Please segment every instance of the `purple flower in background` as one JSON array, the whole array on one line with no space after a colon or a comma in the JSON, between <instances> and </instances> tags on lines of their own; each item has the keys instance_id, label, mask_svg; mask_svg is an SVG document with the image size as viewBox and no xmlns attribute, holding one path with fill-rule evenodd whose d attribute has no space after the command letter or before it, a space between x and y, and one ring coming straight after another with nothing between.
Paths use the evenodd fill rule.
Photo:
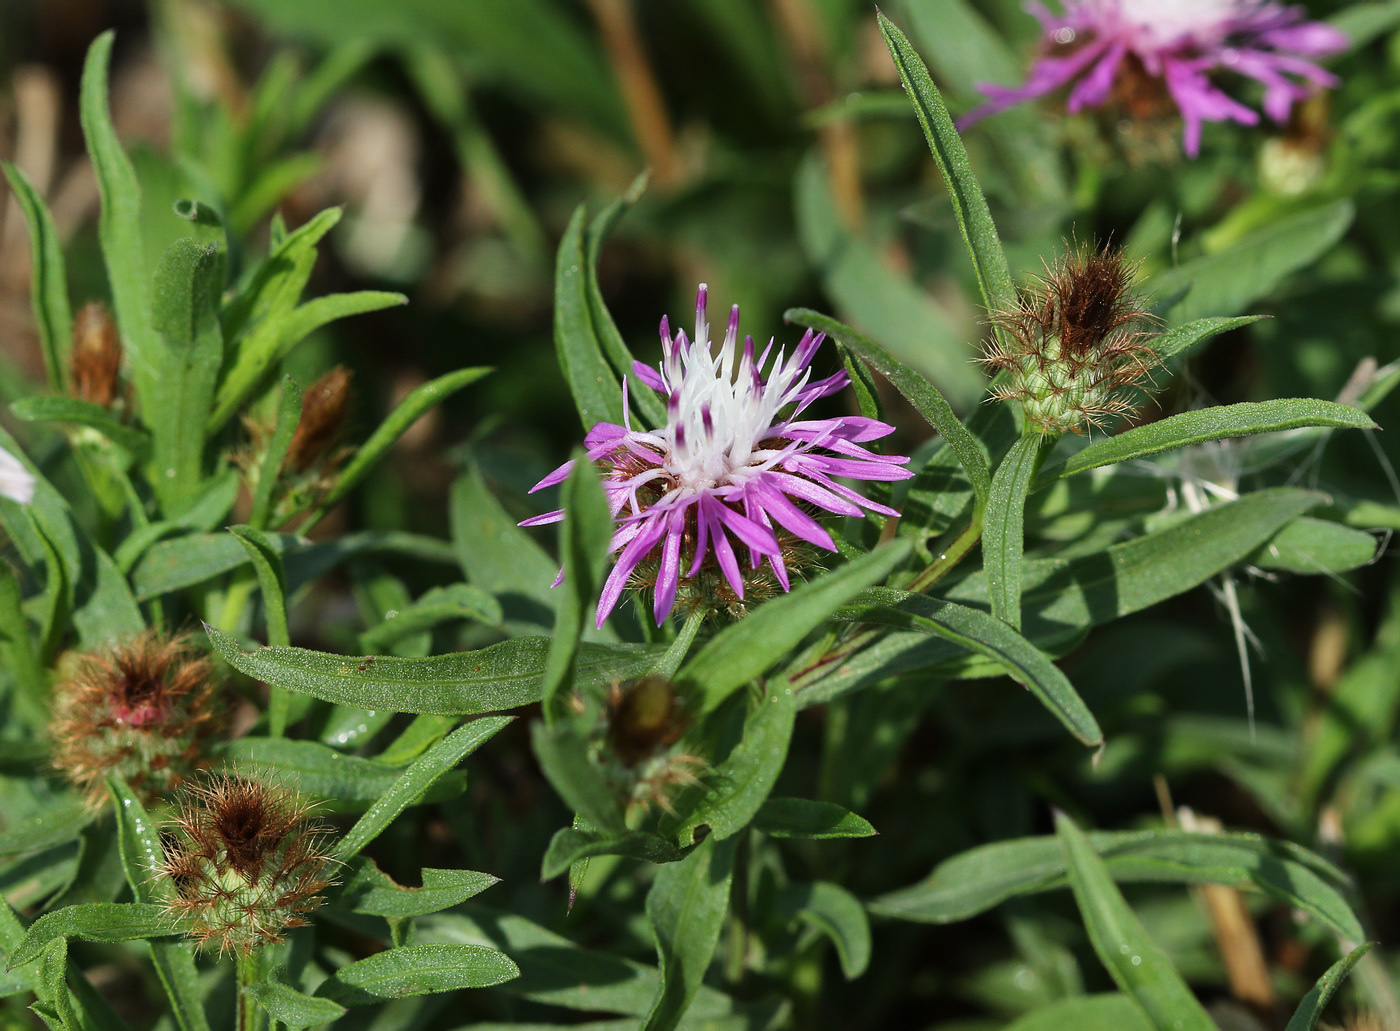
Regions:
<instances>
[{"instance_id":1,"label":"purple flower in background","mask_svg":"<svg viewBox=\"0 0 1400 1031\"><path fill-rule=\"evenodd\" d=\"M1230 120L1250 125L1258 122L1258 113L1231 98L1211 80L1214 72L1233 72L1261 82L1265 88L1263 109L1274 121L1285 121L1294 102L1306 98L1310 85L1331 86L1338 80L1311 60L1341 51L1349 42L1343 33L1323 23L1306 20L1302 8L1261 0L1064 0L1064 13L1058 16L1035 0L1027 8L1041 23L1049 48L1035 63L1025 84L1016 89L986 84L978 86L991 100L970 112L959 121L959 129L1022 101L1043 96L1072 83L1067 102L1069 112L1101 106L1125 92L1129 97L1140 94L1131 79L1151 79L1180 112L1185 123L1184 150L1193 157L1198 153L1202 121Z\"/></svg>"},{"instance_id":2,"label":"purple flower in background","mask_svg":"<svg viewBox=\"0 0 1400 1031\"><path fill-rule=\"evenodd\" d=\"M36 482L34 477L14 455L0 446L0 497L8 498L21 504L28 505L32 500Z\"/></svg>"},{"instance_id":3,"label":"purple flower in background","mask_svg":"<svg viewBox=\"0 0 1400 1031\"><path fill-rule=\"evenodd\" d=\"M713 563L734 596L743 600L746 582L736 548L746 551L749 567L756 572L765 561L783 591L791 585L782 536L834 551L832 537L813 516L814 510L859 517L866 510L894 516L896 511L862 497L836 478L891 481L909 478L908 458L875 454L860 445L892 433L891 425L860 416L800 419L811 402L841 390L849 381L844 371L812 382L810 362L825 336L808 331L790 356L781 348L769 365L773 342L756 358L752 336L738 344L739 308L733 306L722 344L713 347L706 318L707 286L699 286L695 340L661 322L663 359L658 369L634 362L634 376L666 398L667 424L654 432L632 428L625 379L623 385L624 425L598 422L586 436L587 457L604 469L604 488L617 524L609 551L619 553L597 605L597 623L601 627L639 567L655 566L654 616L659 625L674 605L679 587ZM538 490L566 480L573 463L566 463L532 488ZM522 521L523 526L558 522L566 513L559 510Z\"/></svg>"}]
</instances>

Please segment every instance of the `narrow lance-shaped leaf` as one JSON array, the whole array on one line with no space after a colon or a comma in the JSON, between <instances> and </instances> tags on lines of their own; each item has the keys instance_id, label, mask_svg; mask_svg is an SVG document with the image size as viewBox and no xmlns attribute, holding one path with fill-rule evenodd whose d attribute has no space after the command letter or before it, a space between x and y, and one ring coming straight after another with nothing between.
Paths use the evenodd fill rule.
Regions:
<instances>
[{"instance_id":1,"label":"narrow lance-shaped leaf","mask_svg":"<svg viewBox=\"0 0 1400 1031\"><path fill-rule=\"evenodd\" d=\"M548 643L543 637L511 639L482 649L416 659L387 656L348 656L300 648L260 647L246 652L233 637L206 624L204 628L216 650L235 668L257 680L339 704L397 712L466 715L511 709L538 701ZM582 643L574 675L579 685L596 685L643 674L653 664L660 650L654 646Z\"/></svg>"},{"instance_id":2,"label":"narrow lance-shaped leaf","mask_svg":"<svg viewBox=\"0 0 1400 1031\"><path fill-rule=\"evenodd\" d=\"M329 999L307 995L277 980L269 979L251 985L246 991L258 1002L273 1020L282 1024L290 1031L295 1031L333 1022L348 1012L345 1007Z\"/></svg>"},{"instance_id":3,"label":"narrow lance-shaped leaf","mask_svg":"<svg viewBox=\"0 0 1400 1031\"><path fill-rule=\"evenodd\" d=\"M25 937L9 956L9 963L14 966L24 965L39 958L48 944L59 938L78 938L90 941L115 942L168 936L181 933L162 906L145 903L91 903L71 906L41 916L27 931Z\"/></svg>"},{"instance_id":4,"label":"narrow lance-shaped leaf","mask_svg":"<svg viewBox=\"0 0 1400 1031\"><path fill-rule=\"evenodd\" d=\"M907 541L893 541L758 608L754 612L715 635L679 672L677 680L699 685L702 691L702 709L707 712L716 708L730 693L771 668L810 631L823 623L832 611L870 585L884 579L908 557L911 548Z\"/></svg>"},{"instance_id":5,"label":"narrow lance-shaped leaf","mask_svg":"<svg viewBox=\"0 0 1400 1031\"><path fill-rule=\"evenodd\" d=\"M213 401L216 380L223 361L223 339L217 312L223 287L224 267L222 253L189 237L173 242L163 256L154 281L154 329L163 346L155 361L158 376L146 399L155 403L142 410L153 436L153 481L167 511L194 495L201 483L207 414Z\"/></svg>"},{"instance_id":6,"label":"narrow lance-shaped leaf","mask_svg":"<svg viewBox=\"0 0 1400 1031\"><path fill-rule=\"evenodd\" d=\"M164 860L158 827L124 781L112 776L108 781L108 788L117 810L117 829L119 850L127 880L136 903L151 904L157 901L152 889L154 873ZM171 1006L171 1010L180 1031L209 1031L209 1024L202 1000L192 943L154 940L150 943L155 967Z\"/></svg>"},{"instance_id":7,"label":"narrow lance-shaped leaf","mask_svg":"<svg viewBox=\"0 0 1400 1031\"><path fill-rule=\"evenodd\" d=\"M82 75L80 109L82 128L97 180L101 204L99 235L119 328L132 366L138 396L144 404L154 400L152 389L157 372L154 333L150 309L141 220L141 194L135 172L116 135L108 106L108 76L114 33L109 30L96 38L89 49Z\"/></svg>"},{"instance_id":8,"label":"narrow lance-shaped leaf","mask_svg":"<svg viewBox=\"0 0 1400 1031\"><path fill-rule=\"evenodd\" d=\"M846 610L848 618L926 632L944 638L976 654L984 655L1003 667L1008 675L1027 688L1076 738L1092 748L1101 745L1104 739L1096 720L1068 679L1046 654L1002 621L980 610L903 592L877 588L867 592L862 600L876 603L855 605Z\"/></svg>"},{"instance_id":9,"label":"narrow lance-shaped leaf","mask_svg":"<svg viewBox=\"0 0 1400 1031\"><path fill-rule=\"evenodd\" d=\"M1164 362L1179 356L1203 341L1217 335L1258 321L1265 316L1251 315L1228 318L1215 317L1199 319L1177 325L1160 334L1148 338L1146 342Z\"/></svg>"},{"instance_id":10,"label":"narrow lance-shaped leaf","mask_svg":"<svg viewBox=\"0 0 1400 1031\"><path fill-rule=\"evenodd\" d=\"M346 1005L366 1005L386 1000L500 984L519 975L519 967L501 952L478 945L458 944L422 944L389 949L339 968L317 988L316 995Z\"/></svg>"},{"instance_id":11,"label":"narrow lance-shaped leaf","mask_svg":"<svg viewBox=\"0 0 1400 1031\"><path fill-rule=\"evenodd\" d=\"M1108 869L1083 834L1065 814L1056 813L1057 831L1066 859L1070 883L1095 952L1119 987L1131 996L1159 1031L1216 1031L1216 1027L1165 954L1150 938L1114 883Z\"/></svg>"},{"instance_id":12,"label":"narrow lance-shaped leaf","mask_svg":"<svg viewBox=\"0 0 1400 1031\"><path fill-rule=\"evenodd\" d=\"M585 459L582 452L575 452L573 468L563 487L561 504L567 518L560 524L560 550L563 567L564 589L556 614L555 628L547 657L542 687L542 701L546 720L552 723L558 712L558 694L567 686L583 630L591 615L601 581L613 528L613 521L596 467Z\"/></svg>"},{"instance_id":13,"label":"narrow lance-shaped leaf","mask_svg":"<svg viewBox=\"0 0 1400 1031\"><path fill-rule=\"evenodd\" d=\"M276 646L288 646L290 642L286 607L286 584L281 555L266 535L250 526L236 526L228 528L246 550L255 572L263 602L264 616L270 643ZM278 738L286 731L291 695L283 689L274 686L270 688L269 705L269 722L271 735Z\"/></svg>"},{"instance_id":14,"label":"narrow lance-shaped leaf","mask_svg":"<svg viewBox=\"0 0 1400 1031\"><path fill-rule=\"evenodd\" d=\"M271 514L275 490L278 483L282 466L299 422L302 408L302 389L288 376L283 378L274 428L258 468L256 483L247 524L260 531L267 527Z\"/></svg>"},{"instance_id":15,"label":"narrow lance-shaped leaf","mask_svg":"<svg viewBox=\"0 0 1400 1031\"><path fill-rule=\"evenodd\" d=\"M0 164L21 207L30 234L32 277L32 306L44 356L49 388L55 392L62 392L66 377L72 328L71 309L67 289L63 251L48 207L17 166L7 161Z\"/></svg>"},{"instance_id":16,"label":"narrow lance-shaped leaf","mask_svg":"<svg viewBox=\"0 0 1400 1031\"><path fill-rule=\"evenodd\" d=\"M593 827L610 837L623 835L627 831L624 807L621 799L609 786L589 755L587 742L572 724L561 721L551 726L539 722L532 727L532 743L536 757L544 774L569 807Z\"/></svg>"},{"instance_id":17,"label":"narrow lance-shaped leaf","mask_svg":"<svg viewBox=\"0 0 1400 1031\"><path fill-rule=\"evenodd\" d=\"M784 312L785 319L826 333L854 352L889 381L901 394L942 436L961 464L978 498L985 502L991 486L991 475L983 447L958 418L939 390L921 374L899 362L878 345L842 323L808 309L797 308Z\"/></svg>"},{"instance_id":18,"label":"narrow lance-shaped leaf","mask_svg":"<svg viewBox=\"0 0 1400 1031\"><path fill-rule=\"evenodd\" d=\"M902 31L882 13L877 15L879 25L951 198L956 219L970 253L985 305L989 311L1010 311L1017 297L1006 258L982 190L972 170L966 151L927 68Z\"/></svg>"},{"instance_id":19,"label":"narrow lance-shaped leaf","mask_svg":"<svg viewBox=\"0 0 1400 1031\"><path fill-rule=\"evenodd\" d=\"M1209 441L1309 427L1375 429L1377 424L1364 412L1351 406L1316 399L1276 399L1263 402L1243 403L1185 412L1105 438L1089 445L1062 464L1044 471L1037 482L1037 486L1098 467L1149 456Z\"/></svg>"},{"instance_id":20,"label":"narrow lance-shaped leaf","mask_svg":"<svg viewBox=\"0 0 1400 1031\"><path fill-rule=\"evenodd\" d=\"M1021 571L1024 541L1024 513L1026 498L1041 462L1056 441L1032 431L1020 437L1006 455L993 477L988 500L983 536L983 561L992 614L1005 622L1015 631L1021 627Z\"/></svg>"},{"instance_id":21,"label":"narrow lance-shaped leaf","mask_svg":"<svg viewBox=\"0 0 1400 1031\"><path fill-rule=\"evenodd\" d=\"M586 216L585 208L581 205L575 212L560 243L556 264L555 289L555 345L560 366L567 380L584 427L589 430L598 422L622 423L623 417L620 388L613 370L604 354L592 319L583 244Z\"/></svg>"},{"instance_id":22,"label":"narrow lance-shaped leaf","mask_svg":"<svg viewBox=\"0 0 1400 1031\"><path fill-rule=\"evenodd\" d=\"M459 762L512 721L513 717L489 717L473 721L459 728L412 763L389 790L374 804L336 845L336 856L343 860L358 854L402 812Z\"/></svg>"},{"instance_id":23,"label":"narrow lance-shaped leaf","mask_svg":"<svg viewBox=\"0 0 1400 1031\"><path fill-rule=\"evenodd\" d=\"M1328 969L1304 998L1286 1026L1285 1031L1313 1031L1332 997L1353 968L1370 950L1374 943L1363 943Z\"/></svg>"},{"instance_id":24,"label":"narrow lance-shaped leaf","mask_svg":"<svg viewBox=\"0 0 1400 1031\"><path fill-rule=\"evenodd\" d=\"M728 906L737 838L721 841L707 837L685 860L660 867L646 900L646 912L656 939L662 983L657 997L642 1027L642 1031L674 1031L699 987L714 954Z\"/></svg>"},{"instance_id":25,"label":"narrow lance-shaped leaf","mask_svg":"<svg viewBox=\"0 0 1400 1031\"><path fill-rule=\"evenodd\" d=\"M474 367L453 371L418 387L409 394L379 426L367 441L355 451L354 456L339 475L334 486L320 503L314 516L303 528L303 532L313 525L350 492L386 454L389 449L419 418L457 392L491 372L488 367Z\"/></svg>"},{"instance_id":26,"label":"narrow lance-shaped leaf","mask_svg":"<svg viewBox=\"0 0 1400 1031\"><path fill-rule=\"evenodd\" d=\"M53 396L32 396L17 400L10 407L16 417L25 422L67 422L93 428L138 458L149 452L151 441L149 434L139 428L121 422L102 406L76 398Z\"/></svg>"}]
</instances>

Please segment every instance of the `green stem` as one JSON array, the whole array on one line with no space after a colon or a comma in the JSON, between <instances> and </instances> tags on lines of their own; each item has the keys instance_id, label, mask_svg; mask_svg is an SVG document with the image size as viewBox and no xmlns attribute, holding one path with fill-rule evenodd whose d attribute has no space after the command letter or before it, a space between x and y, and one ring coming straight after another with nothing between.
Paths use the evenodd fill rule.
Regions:
<instances>
[{"instance_id":1,"label":"green stem","mask_svg":"<svg viewBox=\"0 0 1400 1031\"><path fill-rule=\"evenodd\" d=\"M248 990L259 980L259 953L254 952L246 954L240 953L236 954L236 1031L260 1031L262 1011Z\"/></svg>"}]
</instances>

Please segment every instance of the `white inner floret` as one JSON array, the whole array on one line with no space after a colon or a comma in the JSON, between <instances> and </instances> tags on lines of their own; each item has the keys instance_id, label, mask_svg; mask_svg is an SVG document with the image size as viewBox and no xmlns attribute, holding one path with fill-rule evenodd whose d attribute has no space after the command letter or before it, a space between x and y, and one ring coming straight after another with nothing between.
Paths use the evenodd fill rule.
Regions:
<instances>
[{"instance_id":1,"label":"white inner floret","mask_svg":"<svg viewBox=\"0 0 1400 1031\"><path fill-rule=\"evenodd\" d=\"M1165 46L1187 40L1198 42L1218 42L1227 26L1235 20L1246 17L1258 4L1258 0L1100 0L1101 9L1113 10L1154 46Z\"/></svg>"},{"instance_id":2,"label":"white inner floret","mask_svg":"<svg viewBox=\"0 0 1400 1031\"><path fill-rule=\"evenodd\" d=\"M682 494L697 494L722 485L738 485L779 461L788 450L757 447L771 433L781 409L797 398L810 373L797 355L789 362L779 349L768 380L761 378L772 344L755 360L751 341L739 348L736 305L731 314L728 329L718 349L712 346L703 308L698 309L694 341L679 333L662 362L662 377L668 389L668 420L663 432L665 447L664 473L673 478Z\"/></svg>"}]
</instances>

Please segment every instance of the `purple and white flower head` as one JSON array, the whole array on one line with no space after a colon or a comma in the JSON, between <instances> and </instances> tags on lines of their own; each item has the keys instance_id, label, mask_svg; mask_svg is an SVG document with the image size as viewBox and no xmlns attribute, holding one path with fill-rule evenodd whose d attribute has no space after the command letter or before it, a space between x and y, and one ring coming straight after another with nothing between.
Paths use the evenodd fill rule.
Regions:
<instances>
[{"instance_id":1,"label":"purple and white flower head","mask_svg":"<svg viewBox=\"0 0 1400 1031\"><path fill-rule=\"evenodd\" d=\"M1349 41L1343 33L1325 24L1306 20L1303 9L1266 0L1063 0L1063 14L1056 14L1036 0L1026 8L1040 21L1048 47L1020 88L978 85L991 99L959 121L959 129L1018 103L1071 86L1066 105L1070 113L1107 104L1118 92L1137 93L1126 81L1135 76L1155 80L1184 120L1184 148L1189 157L1198 154L1202 122L1232 120L1249 126L1258 123L1258 113L1230 97L1212 80L1213 73L1230 72L1257 80L1265 87L1263 110L1273 121L1285 121L1294 102L1307 98L1312 86L1335 86L1337 79L1311 60L1342 51Z\"/></svg>"},{"instance_id":2,"label":"purple and white flower head","mask_svg":"<svg viewBox=\"0 0 1400 1031\"><path fill-rule=\"evenodd\" d=\"M0 497L8 498L20 504L27 505L31 503L35 488L35 478L14 455L0 446Z\"/></svg>"},{"instance_id":3,"label":"purple and white flower head","mask_svg":"<svg viewBox=\"0 0 1400 1031\"><path fill-rule=\"evenodd\" d=\"M623 381L624 426L600 421L585 437L586 456L604 471L604 489L617 524L609 550L618 555L597 604L597 623L601 627L639 567L655 567L654 617L659 625L673 608L680 586L717 567L719 582L742 601L747 583L739 554L745 553L751 577L765 564L783 591L791 586L784 539L836 551L832 538L813 515L813 510L858 517L864 510L894 516L896 511L862 497L836 478L888 481L910 478L906 457L879 455L861 445L894 432L891 425L858 415L804 420L800 415L817 399L836 393L849 383L844 371L813 381L810 364L825 336L808 330L791 354L770 344L756 357L752 336L739 345L739 308L732 307L726 333L717 347L711 342L706 314L707 286L698 291L694 340L661 320L663 359L657 369L634 361L634 376L666 399L666 425L653 431L632 428L626 377ZM532 491L563 482L571 472L571 461L542 479ZM558 522L566 516L562 509L522 521L523 527Z\"/></svg>"}]
</instances>

